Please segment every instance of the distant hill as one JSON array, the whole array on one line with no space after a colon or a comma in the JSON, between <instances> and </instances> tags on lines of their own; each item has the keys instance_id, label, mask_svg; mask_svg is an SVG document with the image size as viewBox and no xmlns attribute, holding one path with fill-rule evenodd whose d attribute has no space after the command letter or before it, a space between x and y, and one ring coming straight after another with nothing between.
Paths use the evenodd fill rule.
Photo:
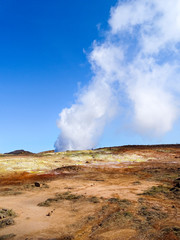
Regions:
<instances>
[{"instance_id":1,"label":"distant hill","mask_svg":"<svg viewBox=\"0 0 180 240\"><path fill-rule=\"evenodd\" d=\"M40 154L53 153L54 153L54 150L47 150L49 151L44 151L37 153Z\"/></svg>"},{"instance_id":2,"label":"distant hill","mask_svg":"<svg viewBox=\"0 0 180 240\"><path fill-rule=\"evenodd\" d=\"M128 145L116 146L108 147L98 148L95 150L107 149L111 150L115 149L113 150L120 149L133 149L131 150L136 149L148 149L163 148L180 148L180 144L156 144L152 145Z\"/></svg>"},{"instance_id":3,"label":"distant hill","mask_svg":"<svg viewBox=\"0 0 180 240\"><path fill-rule=\"evenodd\" d=\"M33 153L28 151L22 150L17 150L10 152L4 154L18 155L31 155L35 153Z\"/></svg>"},{"instance_id":4,"label":"distant hill","mask_svg":"<svg viewBox=\"0 0 180 240\"><path fill-rule=\"evenodd\" d=\"M133 149L131 150L140 149L147 149L164 148L180 148L180 144L158 144L156 145L128 145L118 146L106 147L94 149L95 150L102 150L106 149L111 150L128 150ZM53 150L44 151L37 153L33 153L29 151L21 150L17 150L9 152L3 154L16 155L34 155L36 154L38 155L52 153L56 152Z\"/></svg>"}]
</instances>

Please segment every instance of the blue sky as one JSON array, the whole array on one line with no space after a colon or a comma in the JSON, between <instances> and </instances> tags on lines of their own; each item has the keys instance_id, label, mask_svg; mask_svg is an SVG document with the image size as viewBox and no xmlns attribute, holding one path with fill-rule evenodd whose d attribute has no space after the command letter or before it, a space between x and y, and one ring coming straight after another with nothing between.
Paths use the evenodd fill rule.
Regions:
<instances>
[{"instance_id":1,"label":"blue sky","mask_svg":"<svg viewBox=\"0 0 180 240\"><path fill-rule=\"evenodd\" d=\"M69 107L74 103L79 86L84 86L88 84L93 74L86 55L83 50L88 53L92 51L92 44L94 40L101 42L105 35L108 28L108 20L110 16L110 8L115 5L117 1L113 0L93 0L89 1L81 0L55 0L51 1L45 0L33 0L29 1L19 0L7 0L5 1L0 1L0 87L1 91L0 98L0 152L6 152L17 149L23 149L35 152L52 149L59 133L56 123L59 114L64 108ZM125 119L118 117L110 123L108 123L103 134L100 139L98 146L107 146L129 144L168 143L177 143L179 139L178 133L180 129L178 121L173 130L169 132L162 137L154 138L141 136L135 131L130 131Z\"/></svg>"},{"instance_id":2,"label":"blue sky","mask_svg":"<svg viewBox=\"0 0 180 240\"><path fill-rule=\"evenodd\" d=\"M4 152L21 148L27 149L35 152L43 150L52 149L55 141L59 133L56 123L60 110L66 106L70 106L74 99L74 95L78 88L78 82L85 84L90 78L91 73L86 56L83 52L83 49L88 50L91 45L93 40L100 37L96 25L100 23L106 27L110 7L117 1L109 0L93 0L89 1L79 0L75 1L71 0L56 0L52 1L46 0L33 0L29 1L19 0L8 0L6 1L0 1L0 86L1 90L0 99L0 152Z\"/></svg>"}]
</instances>

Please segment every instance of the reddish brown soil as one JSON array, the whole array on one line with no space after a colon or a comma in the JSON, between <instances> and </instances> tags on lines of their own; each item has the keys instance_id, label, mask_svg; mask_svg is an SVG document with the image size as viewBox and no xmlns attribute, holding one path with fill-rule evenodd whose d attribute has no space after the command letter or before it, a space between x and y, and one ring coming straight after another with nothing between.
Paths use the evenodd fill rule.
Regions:
<instances>
[{"instance_id":1,"label":"reddish brown soil","mask_svg":"<svg viewBox=\"0 0 180 240\"><path fill-rule=\"evenodd\" d=\"M15 224L0 229L0 240L6 237L17 240L33 239L86 240L153 240L176 240L180 239L180 192L178 182L180 175L180 149L179 145L171 146L137 146L119 147L111 148L112 154L123 153L132 154L137 154L148 158L148 162L111 164L99 165L95 165L87 164L83 166L69 166L60 168L44 174L33 174L22 172L10 175L6 174L2 175L0 181L0 208L12 209L18 215L14 218ZM40 182L40 187L35 187L34 182Z\"/></svg>"}]
</instances>

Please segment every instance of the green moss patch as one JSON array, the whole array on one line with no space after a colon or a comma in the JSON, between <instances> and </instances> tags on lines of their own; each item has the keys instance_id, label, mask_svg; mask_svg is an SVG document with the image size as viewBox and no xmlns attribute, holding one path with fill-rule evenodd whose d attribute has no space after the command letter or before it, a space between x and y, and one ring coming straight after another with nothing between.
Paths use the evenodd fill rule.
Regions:
<instances>
[{"instance_id":1,"label":"green moss patch","mask_svg":"<svg viewBox=\"0 0 180 240\"><path fill-rule=\"evenodd\" d=\"M0 228L2 228L6 226L13 225L15 223L13 218L16 217L16 213L11 209L6 209L2 208L1 210L0 208Z\"/></svg>"},{"instance_id":2,"label":"green moss patch","mask_svg":"<svg viewBox=\"0 0 180 240\"><path fill-rule=\"evenodd\" d=\"M63 193L57 193L55 197L54 198L50 198L46 200L45 201L38 204L38 206L44 207L48 207L49 206L54 202L58 202L62 200L66 200L70 201L77 200L84 198L84 196L83 195L79 195L71 194L71 192L67 192Z\"/></svg>"}]
</instances>

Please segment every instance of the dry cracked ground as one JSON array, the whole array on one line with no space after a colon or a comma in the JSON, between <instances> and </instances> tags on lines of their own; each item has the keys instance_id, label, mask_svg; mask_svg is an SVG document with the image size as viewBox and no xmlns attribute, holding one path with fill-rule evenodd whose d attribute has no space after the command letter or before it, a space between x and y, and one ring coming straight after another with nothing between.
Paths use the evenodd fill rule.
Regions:
<instances>
[{"instance_id":1,"label":"dry cracked ground","mask_svg":"<svg viewBox=\"0 0 180 240\"><path fill-rule=\"evenodd\" d=\"M52 151L35 154L20 152L13 154L0 154L0 240L4 239L21 240L32 240L36 239L47 240L53 239L60 240L155 240L180 240L180 145L162 145L160 146L133 146L115 147L84 151L70 151L59 153L55 153Z\"/></svg>"}]
</instances>

